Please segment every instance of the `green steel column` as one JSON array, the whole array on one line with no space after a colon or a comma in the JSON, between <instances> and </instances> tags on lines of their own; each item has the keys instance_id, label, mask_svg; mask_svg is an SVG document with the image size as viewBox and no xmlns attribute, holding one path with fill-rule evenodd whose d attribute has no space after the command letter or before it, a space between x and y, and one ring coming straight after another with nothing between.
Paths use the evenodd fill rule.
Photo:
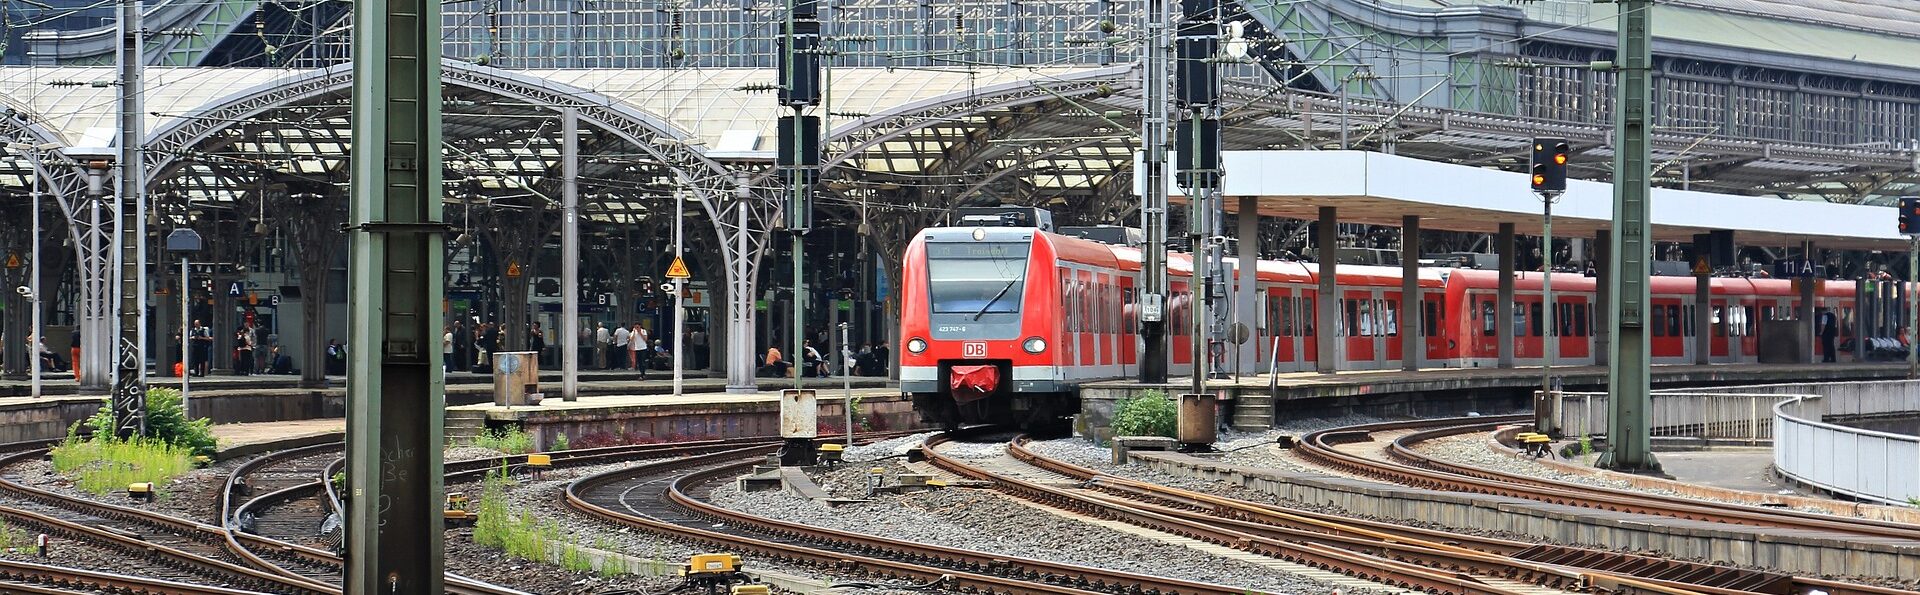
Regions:
<instances>
[{"instance_id":1,"label":"green steel column","mask_svg":"<svg viewBox=\"0 0 1920 595\"><path fill-rule=\"evenodd\" d=\"M443 556L441 455L443 440L444 375L436 360L444 289L441 157L440 3L434 0L355 3L352 195L350 212L348 418L348 516L346 593L353 595L442 593Z\"/></svg>"},{"instance_id":2,"label":"green steel column","mask_svg":"<svg viewBox=\"0 0 1920 595\"><path fill-rule=\"evenodd\" d=\"M1619 92L1615 107L1616 139L1613 217L1609 256L1616 265L1611 267L1609 325L1612 330L1609 375L1609 450L1598 462L1599 466L1628 471L1656 471L1659 467L1651 450L1648 430L1649 372L1649 341L1645 326L1649 296L1648 284L1651 241L1649 220L1650 168L1648 114L1651 103L1650 82L1652 0L1624 0L1619 3L1619 45L1616 68Z\"/></svg>"}]
</instances>

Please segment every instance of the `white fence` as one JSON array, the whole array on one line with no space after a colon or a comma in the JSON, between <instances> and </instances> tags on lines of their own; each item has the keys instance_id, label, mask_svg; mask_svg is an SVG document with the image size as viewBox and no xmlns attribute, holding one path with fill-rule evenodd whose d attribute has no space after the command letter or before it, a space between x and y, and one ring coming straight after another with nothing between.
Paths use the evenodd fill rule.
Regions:
<instances>
[{"instance_id":1,"label":"white fence","mask_svg":"<svg viewBox=\"0 0 1920 595\"><path fill-rule=\"evenodd\" d=\"M1773 439L1773 404L1785 397L1768 393L1741 393L1658 391L1651 394L1649 413L1650 435L1660 437L1686 437L1745 441L1760 443ZM1555 394L1554 409L1558 427L1565 436L1582 436L1608 433L1608 399L1606 393L1563 392Z\"/></svg>"},{"instance_id":2,"label":"white fence","mask_svg":"<svg viewBox=\"0 0 1920 595\"><path fill-rule=\"evenodd\" d=\"M1905 382L1879 383L1841 383L1829 386L1823 396L1808 395L1789 398L1774 406L1774 462L1777 472L1793 479L1828 491L1876 501L1905 505L1920 495L1920 437L1847 427L1822 421L1827 416L1850 416L1920 412L1920 384Z\"/></svg>"}]
</instances>

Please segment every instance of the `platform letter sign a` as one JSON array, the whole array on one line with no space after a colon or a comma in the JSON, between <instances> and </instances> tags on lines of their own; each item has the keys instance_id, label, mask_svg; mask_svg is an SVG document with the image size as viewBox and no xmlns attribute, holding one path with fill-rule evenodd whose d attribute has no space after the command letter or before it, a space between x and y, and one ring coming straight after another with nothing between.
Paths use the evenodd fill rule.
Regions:
<instances>
[{"instance_id":1,"label":"platform letter sign a","mask_svg":"<svg viewBox=\"0 0 1920 595\"><path fill-rule=\"evenodd\" d=\"M238 297L242 295L243 291L242 283L238 282L233 282L229 288L229 296L234 297Z\"/></svg>"}]
</instances>

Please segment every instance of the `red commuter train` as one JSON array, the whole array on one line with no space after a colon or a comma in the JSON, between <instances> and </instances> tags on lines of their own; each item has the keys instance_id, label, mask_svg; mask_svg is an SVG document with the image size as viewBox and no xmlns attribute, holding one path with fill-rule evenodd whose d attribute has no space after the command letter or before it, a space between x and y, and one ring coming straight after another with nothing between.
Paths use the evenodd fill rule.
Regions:
<instances>
[{"instance_id":1,"label":"red commuter train","mask_svg":"<svg viewBox=\"0 0 1920 595\"><path fill-rule=\"evenodd\" d=\"M1058 428L1059 420L1078 411L1077 387L1082 383L1137 377L1140 352L1135 289L1142 251L1024 227L948 227L923 229L906 250L902 277L901 386L927 421L945 424L984 422ZM1316 368L1318 332L1334 332L1339 369L1398 368L1407 345L1398 328L1402 270L1397 267L1342 265L1337 268L1338 313L1333 329L1317 328L1314 313L1319 295L1316 263L1260 260L1256 288L1258 312L1253 337L1240 349L1255 350L1259 370L1304 371ZM1419 271L1420 307L1414 314L1421 367L1491 367L1497 365L1497 271L1422 267ZM1539 365L1546 323L1558 326L1557 365L1594 364L1594 328L1605 321L1596 307L1595 278L1569 273L1555 273L1552 316L1543 312L1540 272L1522 272L1515 278L1514 359L1519 365ZM1792 318L1799 300L1784 279L1712 278L1710 362L1757 362L1764 321ZM1654 276L1651 283L1650 339L1653 363L1692 363L1695 346L1695 278ZM1169 376L1183 376L1191 370L1188 309L1192 264L1188 254L1170 253ZM1839 321L1851 320L1854 298L1853 282L1829 282L1816 294L1816 308L1833 311ZM1843 335L1852 335L1850 324L1840 324Z\"/></svg>"}]
</instances>

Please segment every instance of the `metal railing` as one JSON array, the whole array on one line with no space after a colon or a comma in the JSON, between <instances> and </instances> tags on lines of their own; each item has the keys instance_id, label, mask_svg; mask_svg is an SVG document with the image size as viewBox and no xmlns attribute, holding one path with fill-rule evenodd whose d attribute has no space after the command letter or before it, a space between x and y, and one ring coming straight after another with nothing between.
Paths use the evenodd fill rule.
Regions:
<instances>
[{"instance_id":1,"label":"metal railing","mask_svg":"<svg viewBox=\"0 0 1920 595\"><path fill-rule=\"evenodd\" d=\"M1843 426L1823 421L1830 416L1866 416L1920 411L1920 390L1908 390L1909 383L1846 383L1851 389L1827 396L1805 395L1789 398L1774 405L1774 466L1781 475L1821 489L1858 498L1896 504L1909 504L1913 498L1920 498L1920 437Z\"/></svg>"},{"instance_id":2,"label":"metal railing","mask_svg":"<svg viewBox=\"0 0 1920 595\"><path fill-rule=\"evenodd\" d=\"M1670 392L1652 392L1649 413L1650 435L1658 437L1681 437L1745 441L1758 444L1774 438L1773 404L1789 395L1759 393ZM1580 392L1559 392L1554 395L1554 414L1562 435L1575 436L1606 434L1608 427L1608 399L1606 393Z\"/></svg>"}]
</instances>

